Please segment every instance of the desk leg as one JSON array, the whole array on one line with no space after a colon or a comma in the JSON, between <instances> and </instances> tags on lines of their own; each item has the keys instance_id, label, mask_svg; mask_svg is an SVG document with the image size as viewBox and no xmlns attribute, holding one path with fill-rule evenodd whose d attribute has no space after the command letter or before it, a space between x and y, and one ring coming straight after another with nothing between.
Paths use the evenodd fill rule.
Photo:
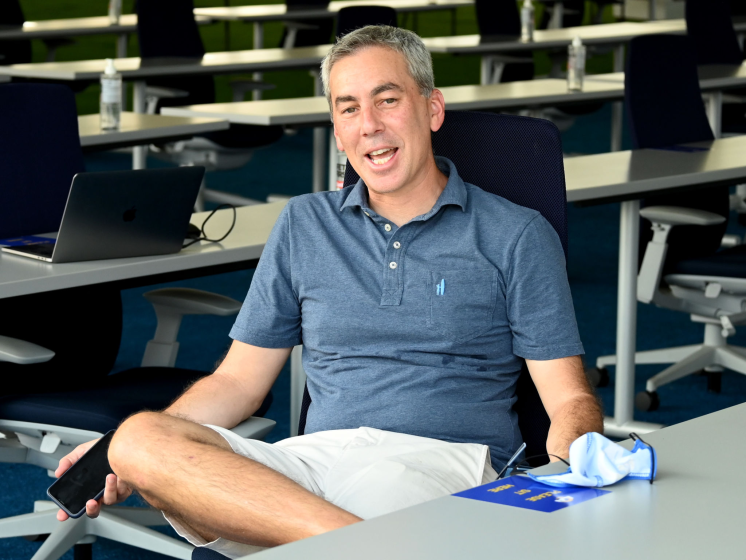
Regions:
<instances>
[{"instance_id":1,"label":"desk leg","mask_svg":"<svg viewBox=\"0 0 746 560\"><path fill-rule=\"evenodd\" d=\"M133 91L133 111L140 114L145 113L145 99L146 81L139 80L134 82ZM147 145L143 146L135 146L133 149L133 161L132 165L133 169L142 169L146 168Z\"/></svg>"},{"instance_id":2,"label":"desk leg","mask_svg":"<svg viewBox=\"0 0 746 560\"><path fill-rule=\"evenodd\" d=\"M639 200L625 202L621 203L620 222L617 320L616 353L617 358L614 407L614 418L607 417L604 421L604 431L606 435L617 437L625 437L632 431L645 433L658 429L660 425L633 421L635 368L637 299L636 295L639 230Z\"/></svg>"},{"instance_id":3,"label":"desk leg","mask_svg":"<svg viewBox=\"0 0 746 560\"><path fill-rule=\"evenodd\" d=\"M722 133L721 126L722 128L722 91L718 91L707 94L707 117L715 138L720 138Z\"/></svg>"},{"instance_id":4,"label":"desk leg","mask_svg":"<svg viewBox=\"0 0 746 560\"><path fill-rule=\"evenodd\" d=\"M481 56L480 79L480 85L488 85L492 83L492 79L493 57L486 55Z\"/></svg>"},{"instance_id":5,"label":"desk leg","mask_svg":"<svg viewBox=\"0 0 746 560\"><path fill-rule=\"evenodd\" d=\"M264 35L263 23L259 21L253 23L253 49L263 49ZM254 90L252 94L252 100L261 100L262 94L260 90ZM261 81L264 75L260 72L254 72L252 78L255 81Z\"/></svg>"},{"instance_id":6,"label":"desk leg","mask_svg":"<svg viewBox=\"0 0 746 560\"><path fill-rule=\"evenodd\" d=\"M623 102L612 102L612 109L611 134L611 151L620 151L622 143L623 119ZM623 43L615 47L614 52L614 72L624 72L624 65L625 47Z\"/></svg>"}]
</instances>

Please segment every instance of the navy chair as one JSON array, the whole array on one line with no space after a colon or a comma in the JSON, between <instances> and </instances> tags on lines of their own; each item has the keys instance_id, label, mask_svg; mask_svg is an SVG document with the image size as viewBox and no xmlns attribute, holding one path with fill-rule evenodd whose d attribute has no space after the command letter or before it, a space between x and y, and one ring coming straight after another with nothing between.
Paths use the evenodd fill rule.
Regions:
<instances>
[{"instance_id":1,"label":"navy chair","mask_svg":"<svg viewBox=\"0 0 746 560\"><path fill-rule=\"evenodd\" d=\"M398 27L397 13L394 8L383 6L348 6L343 8L338 11L337 16L336 37L340 37L356 29L371 25L387 25L393 27Z\"/></svg>"},{"instance_id":2,"label":"navy chair","mask_svg":"<svg viewBox=\"0 0 746 560\"><path fill-rule=\"evenodd\" d=\"M475 7L478 27L482 42L487 42L513 39L520 36L521 30L520 18L516 2L509 0L475 0ZM492 83L507 82L533 79L534 73L533 53L526 54L482 56L482 83Z\"/></svg>"},{"instance_id":3,"label":"navy chair","mask_svg":"<svg viewBox=\"0 0 746 560\"><path fill-rule=\"evenodd\" d=\"M201 59L205 52L199 31L193 15L193 0L159 0L138 2L136 10L138 15L138 37L143 64L147 64L150 59L174 58ZM198 136L188 141L154 147L153 153L156 157L184 165L203 165L209 170L224 170L242 167L252 158L255 149L275 142L283 136L282 126L260 126L232 124L228 130L213 132ZM156 77L147 80L148 113L157 113L161 107L211 103L215 101L214 79L210 76ZM240 205L257 203L249 198L203 188L198 206L202 205L203 200ZM236 80L231 83L234 101L241 101L248 90L268 89L274 86L246 80Z\"/></svg>"},{"instance_id":4,"label":"navy chair","mask_svg":"<svg viewBox=\"0 0 746 560\"><path fill-rule=\"evenodd\" d=\"M444 126L432 135L434 152L452 160L464 180L516 203L539 211L556 230L567 256L567 219L566 196L561 141L558 129L550 121L510 115L447 111ZM527 445L526 457L546 454L546 441L551 423L525 365L515 390L518 398L514 408L518 416L521 433ZM306 386L303 391L298 434L303 436L308 410L312 402ZM225 557L210 550L195 549L191 560L224 560ZM346 168L344 186L355 184L360 177L349 163ZM535 467L547 463L547 457L538 457L528 461ZM291 387L303 385L291 382Z\"/></svg>"},{"instance_id":5,"label":"navy chair","mask_svg":"<svg viewBox=\"0 0 746 560\"><path fill-rule=\"evenodd\" d=\"M703 371L707 373L709 390L720 391L720 373L725 367L746 375L746 349L728 345L727 339L745 319L742 305L746 305L746 247L742 245L719 251L729 212L729 190L727 186L716 186L706 189L669 194L647 198L642 203L641 253L643 257L638 277L638 300L665 308L688 313L693 321L704 324L704 342L699 344L639 352L635 355L635 364L674 364L647 380L646 390L636 396L635 405L642 410L654 410L661 404L657 388L685 376ZM634 148L667 149L678 144L701 142L704 150L713 137L706 115L699 88L694 48L690 37L648 36L633 39L629 46L625 84L625 101ZM602 356L597 361L598 373L603 377L605 367L616 363L615 356Z\"/></svg>"},{"instance_id":6,"label":"navy chair","mask_svg":"<svg viewBox=\"0 0 746 560\"><path fill-rule=\"evenodd\" d=\"M77 445L115 428L124 418L141 409L163 409L190 384L207 372L165 367L167 361L151 353L147 366L109 375L118 353L122 327L122 310L119 289L106 284L0 299L0 431L5 437L0 440L0 461L32 464L53 471L59 460ZM0 188L6 203L0 206L0 238L59 230L59 226L73 175L85 171L80 145L74 96L68 88L57 85L33 84L9 84L0 86L0 173L4 174ZM56 510L51 503L35 502L35 513L0 520L0 538L49 535L35 555L34 560L55 559L87 535L102 535L179 558L189 553L189 546L147 528L164 522L159 513L145 508L110 508L97 520L83 518L61 524L55 521ZM176 312L176 321L170 321L176 332L184 311L183 298L201 302L207 311L217 306L236 313L241 303L205 292L172 288L145 294L154 304L160 325ZM272 428L274 421L254 418L237 430L242 435L260 437ZM174 339L165 343L174 361L177 344ZM78 557L86 557L91 545L80 545ZM271 397L264 404L258 414L266 413ZM1 261L21 258L5 255Z\"/></svg>"},{"instance_id":7,"label":"navy chair","mask_svg":"<svg viewBox=\"0 0 746 560\"><path fill-rule=\"evenodd\" d=\"M284 29L280 44L281 48L288 48L312 46L330 43L335 18L295 19L284 20ZM328 6L330 0L285 0L288 15L291 16L293 11L314 9L325 10Z\"/></svg>"}]
</instances>

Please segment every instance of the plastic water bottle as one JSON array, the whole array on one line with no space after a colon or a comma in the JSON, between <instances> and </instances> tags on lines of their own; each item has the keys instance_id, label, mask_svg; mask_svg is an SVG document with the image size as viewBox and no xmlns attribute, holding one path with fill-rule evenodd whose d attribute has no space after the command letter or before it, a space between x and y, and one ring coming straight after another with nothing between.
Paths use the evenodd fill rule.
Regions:
<instances>
[{"instance_id":1,"label":"plastic water bottle","mask_svg":"<svg viewBox=\"0 0 746 560\"><path fill-rule=\"evenodd\" d=\"M568 60L567 73L568 89L572 91L582 91L585 71L586 48L582 43L580 38L576 36L568 47Z\"/></svg>"},{"instance_id":2,"label":"plastic water bottle","mask_svg":"<svg viewBox=\"0 0 746 560\"><path fill-rule=\"evenodd\" d=\"M115 68L113 59L106 59L106 68L100 79L101 85L100 110L100 122L102 130L118 130L120 126L122 103L122 78Z\"/></svg>"},{"instance_id":3,"label":"plastic water bottle","mask_svg":"<svg viewBox=\"0 0 746 560\"><path fill-rule=\"evenodd\" d=\"M344 188L344 178L346 170L347 160L346 152L337 150L337 151L336 182L336 187L338 191Z\"/></svg>"},{"instance_id":4,"label":"plastic water bottle","mask_svg":"<svg viewBox=\"0 0 746 560\"><path fill-rule=\"evenodd\" d=\"M535 23L534 16L534 7L531 0L524 0L524 2L521 11L521 41L528 42L533 41Z\"/></svg>"},{"instance_id":5,"label":"plastic water bottle","mask_svg":"<svg viewBox=\"0 0 746 560\"><path fill-rule=\"evenodd\" d=\"M121 12L121 0L109 0L108 12L108 16L110 25L118 25L120 20Z\"/></svg>"}]
</instances>

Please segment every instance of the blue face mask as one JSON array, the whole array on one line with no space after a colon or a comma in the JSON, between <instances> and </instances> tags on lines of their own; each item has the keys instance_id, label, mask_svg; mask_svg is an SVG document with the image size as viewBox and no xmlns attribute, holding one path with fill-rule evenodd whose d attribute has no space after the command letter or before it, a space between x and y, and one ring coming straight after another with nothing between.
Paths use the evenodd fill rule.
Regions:
<instances>
[{"instance_id":1,"label":"blue face mask","mask_svg":"<svg viewBox=\"0 0 746 560\"><path fill-rule=\"evenodd\" d=\"M625 478L649 480L651 484L657 473L657 457L654 449L635 434L629 434L636 442L631 452L598 433L590 432L580 437L571 444L569 454L570 466L565 473L550 475L535 475L530 472L526 473L535 481L552 486L563 487L572 486L601 487L613 484Z\"/></svg>"}]
</instances>

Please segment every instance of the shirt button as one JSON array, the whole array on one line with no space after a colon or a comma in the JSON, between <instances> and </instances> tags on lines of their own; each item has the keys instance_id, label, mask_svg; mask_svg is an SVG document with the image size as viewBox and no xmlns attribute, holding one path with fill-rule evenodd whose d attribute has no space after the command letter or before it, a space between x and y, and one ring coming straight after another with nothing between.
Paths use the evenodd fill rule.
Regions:
<instances>
[{"instance_id":1,"label":"shirt button","mask_svg":"<svg viewBox=\"0 0 746 560\"><path fill-rule=\"evenodd\" d=\"M385 224L384 228L387 232L392 230L390 229L392 229L390 224Z\"/></svg>"},{"instance_id":2,"label":"shirt button","mask_svg":"<svg viewBox=\"0 0 746 560\"><path fill-rule=\"evenodd\" d=\"M397 263L395 262L390 262L389 267L392 269L396 269L397 267Z\"/></svg>"},{"instance_id":3,"label":"shirt button","mask_svg":"<svg viewBox=\"0 0 746 560\"><path fill-rule=\"evenodd\" d=\"M364 212L366 216L370 217L370 214L368 212Z\"/></svg>"},{"instance_id":4,"label":"shirt button","mask_svg":"<svg viewBox=\"0 0 746 560\"><path fill-rule=\"evenodd\" d=\"M393 243L393 247L396 249L399 249L401 246L400 242L396 241Z\"/></svg>"}]
</instances>

